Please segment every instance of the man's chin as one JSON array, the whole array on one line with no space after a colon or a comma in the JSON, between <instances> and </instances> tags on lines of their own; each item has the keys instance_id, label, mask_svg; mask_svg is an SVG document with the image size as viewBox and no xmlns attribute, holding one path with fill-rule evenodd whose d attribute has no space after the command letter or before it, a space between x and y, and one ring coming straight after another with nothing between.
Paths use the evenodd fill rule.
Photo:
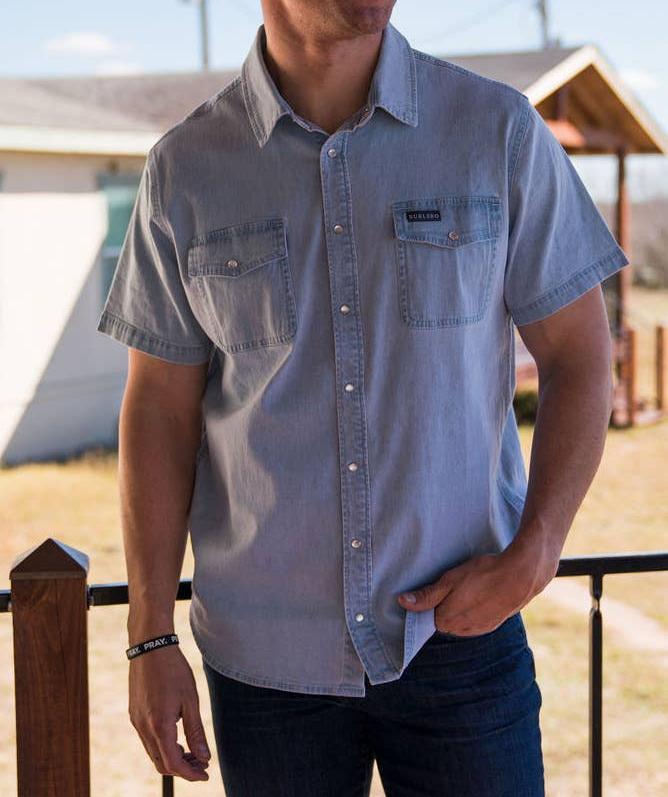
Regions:
<instances>
[{"instance_id":1,"label":"man's chin","mask_svg":"<svg viewBox=\"0 0 668 797\"><path fill-rule=\"evenodd\" d=\"M388 25L393 9L394 3L380 2L357 2L341 2L341 12L351 29L360 34L372 34L381 32Z\"/></svg>"}]
</instances>

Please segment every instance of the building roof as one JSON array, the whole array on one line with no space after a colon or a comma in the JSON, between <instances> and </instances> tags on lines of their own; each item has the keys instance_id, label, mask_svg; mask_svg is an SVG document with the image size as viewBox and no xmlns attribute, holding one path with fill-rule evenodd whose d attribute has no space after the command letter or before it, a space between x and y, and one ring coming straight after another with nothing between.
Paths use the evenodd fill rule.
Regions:
<instances>
[{"instance_id":1,"label":"building roof","mask_svg":"<svg viewBox=\"0 0 668 797\"><path fill-rule=\"evenodd\" d=\"M202 102L220 90L239 74L240 69L103 76L0 78L0 150L88 152L102 154L144 155L153 141ZM468 55L443 55L439 57L482 75L507 83L525 94L539 109L563 84L581 81L575 98L586 107L597 105L603 93L608 114L599 114L598 125L615 129L621 126L635 152L668 152L668 139L640 103L625 86L594 45L514 52L502 52ZM598 83L592 80L591 71L597 75Z\"/></svg>"},{"instance_id":2,"label":"building roof","mask_svg":"<svg viewBox=\"0 0 668 797\"><path fill-rule=\"evenodd\" d=\"M524 93L542 76L564 61L569 56L580 49L580 47L556 47L543 50L538 50L438 56L486 77L501 81L510 85Z\"/></svg>"},{"instance_id":3,"label":"building roof","mask_svg":"<svg viewBox=\"0 0 668 797\"><path fill-rule=\"evenodd\" d=\"M0 124L65 126L73 128L158 131L166 129L184 116L198 104L217 92L237 74L238 70L226 71L161 73L112 76L88 76L16 79L0 78Z\"/></svg>"}]
</instances>

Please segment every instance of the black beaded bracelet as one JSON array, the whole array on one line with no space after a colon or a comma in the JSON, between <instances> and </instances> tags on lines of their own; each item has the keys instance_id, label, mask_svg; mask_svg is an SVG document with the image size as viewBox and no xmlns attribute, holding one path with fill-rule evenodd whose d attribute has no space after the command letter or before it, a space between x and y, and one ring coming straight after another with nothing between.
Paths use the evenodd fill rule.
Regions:
<instances>
[{"instance_id":1,"label":"black beaded bracelet","mask_svg":"<svg viewBox=\"0 0 668 797\"><path fill-rule=\"evenodd\" d=\"M127 658L131 659L137 656L155 649L166 646L179 643L178 636L175 634L167 634L169 635L162 636L147 640L129 648L126 651Z\"/></svg>"}]
</instances>

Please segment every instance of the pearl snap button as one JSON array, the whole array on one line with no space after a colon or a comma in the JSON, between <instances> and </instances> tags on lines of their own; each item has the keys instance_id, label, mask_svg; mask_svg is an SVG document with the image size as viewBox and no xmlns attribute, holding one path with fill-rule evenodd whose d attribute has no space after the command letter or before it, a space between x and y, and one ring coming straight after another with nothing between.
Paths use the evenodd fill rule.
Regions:
<instances>
[{"instance_id":1,"label":"pearl snap button","mask_svg":"<svg viewBox=\"0 0 668 797\"><path fill-rule=\"evenodd\" d=\"M238 265L238 261L234 259L229 259L227 262L227 266L233 268L237 267Z\"/></svg>"},{"instance_id":2,"label":"pearl snap button","mask_svg":"<svg viewBox=\"0 0 668 797\"><path fill-rule=\"evenodd\" d=\"M361 540L360 540L356 538L351 541L351 543L352 547L357 548L359 548L362 544Z\"/></svg>"},{"instance_id":3,"label":"pearl snap button","mask_svg":"<svg viewBox=\"0 0 668 797\"><path fill-rule=\"evenodd\" d=\"M343 227L339 224L335 224L337 225L334 225L333 229L336 234L339 234L343 232Z\"/></svg>"},{"instance_id":4,"label":"pearl snap button","mask_svg":"<svg viewBox=\"0 0 668 797\"><path fill-rule=\"evenodd\" d=\"M337 156L337 150L333 148L329 148L327 153L330 158L333 158Z\"/></svg>"},{"instance_id":5,"label":"pearl snap button","mask_svg":"<svg viewBox=\"0 0 668 797\"><path fill-rule=\"evenodd\" d=\"M353 472L357 470L359 468L358 467L357 463L353 462L352 462L348 464L348 467L349 471Z\"/></svg>"},{"instance_id":6,"label":"pearl snap button","mask_svg":"<svg viewBox=\"0 0 668 797\"><path fill-rule=\"evenodd\" d=\"M340 312L344 314L346 314L350 312L350 307L346 304L344 304L340 306Z\"/></svg>"},{"instance_id":7,"label":"pearl snap button","mask_svg":"<svg viewBox=\"0 0 668 797\"><path fill-rule=\"evenodd\" d=\"M361 613L357 613L355 616L356 621L359 622L363 621L364 619L364 615Z\"/></svg>"},{"instance_id":8,"label":"pearl snap button","mask_svg":"<svg viewBox=\"0 0 668 797\"><path fill-rule=\"evenodd\" d=\"M453 230L448 233L448 238L452 240L458 240L459 238L459 234L457 231Z\"/></svg>"},{"instance_id":9,"label":"pearl snap button","mask_svg":"<svg viewBox=\"0 0 668 797\"><path fill-rule=\"evenodd\" d=\"M347 383L344 388L346 392L352 392L354 389L354 385L351 383Z\"/></svg>"}]
</instances>

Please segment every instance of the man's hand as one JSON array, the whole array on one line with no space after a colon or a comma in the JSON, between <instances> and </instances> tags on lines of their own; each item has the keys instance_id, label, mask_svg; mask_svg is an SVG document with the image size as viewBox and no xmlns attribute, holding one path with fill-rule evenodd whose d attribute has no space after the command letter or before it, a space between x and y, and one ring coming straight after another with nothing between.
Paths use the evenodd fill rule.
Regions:
<instances>
[{"instance_id":1,"label":"man's hand","mask_svg":"<svg viewBox=\"0 0 668 797\"><path fill-rule=\"evenodd\" d=\"M129 710L130 718L157 770L161 774L178 775L190 781L209 780L207 768L210 755L199 710L199 700L193 673L183 653L175 645L154 650L131 659L129 671ZM185 736L190 751L186 753L182 745L178 743L177 723L182 716Z\"/></svg>"},{"instance_id":2,"label":"man's hand","mask_svg":"<svg viewBox=\"0 0 668 797\"><path fill-rule=\"evenodd\" d=\"M533 547L525 545L521 548L511 544L502 553L477 555L446 571L434 582L411 592L416 598L415 602L410 602L401 595L398 602L407 610L420 611L434 607L434 620L437 630L461 636L477 635L493 631L507 618L518 611L547 586L558 570L559 557L548 553L539 543L536 535L537 545Z\"/></svg>"}]
</instances>

